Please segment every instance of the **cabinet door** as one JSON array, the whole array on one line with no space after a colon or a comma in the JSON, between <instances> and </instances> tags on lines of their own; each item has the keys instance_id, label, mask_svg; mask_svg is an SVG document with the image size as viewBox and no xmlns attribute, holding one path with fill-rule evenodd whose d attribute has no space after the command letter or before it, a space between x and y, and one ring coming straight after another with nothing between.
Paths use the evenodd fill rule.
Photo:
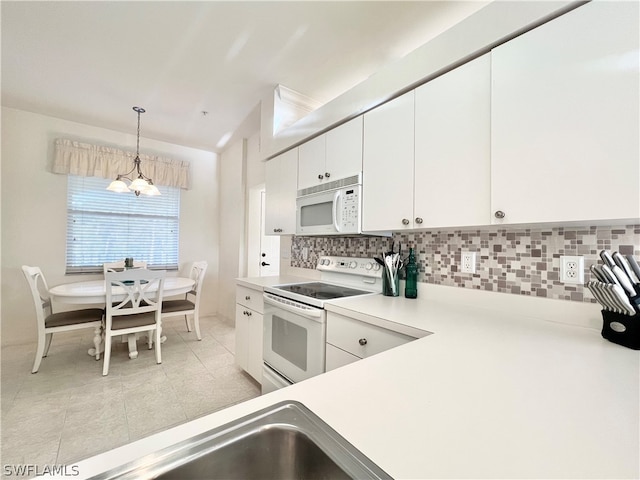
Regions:
<instances>
[{"instance_id":1,"label":"cabinet door","mask_svg":"<svg viewBox=\"0 0 640 480\"><path fill-rule=\"evenodd\" d=\"M413 227L413 179L414 157L414 92L411 91L364 114L363 184L363 209L362 214L364 231L381 231L392 230L396 231Z\"/></svg>"},{"instance_id":2,"label":"cabinet door","mask_svg":"<svg viewBox=\"0 0 640 480\"><path fill-rule=\"evenodd\" d=\"M431 81L416 89L415 108L415 196L414 211L416 226L429 227L441 227L483 225L490 225L490 190L491 90L491 69L489 53Z\"/></svg>"},{"instance_id":3,"label":"cabinet door","mask_svg":"<svg viewBox=\"0 0 640 480\"><path fill-rule=\"evenodd\" d=\"M266 162L265 170L265 234L272 235L295 234L296 214L297 175L298 163L298 149L294 148Z\"/></svg>"},{"instance_id":4,"label":"cabinet door","mask_svg":"<svg viewBox=\"0 0 640 480\"><path fill-rule=\"evenodd\" d=\"M338 348L328 343L326 345L326 371L330 371L335 369L360 360L360 358L352 354Z\"/></svg>"},{"instance_id":5,"label":"cabinet door","mask_svg":"<svg viewBox=\"0 0 640 480\"><path fill-rule=\"evenodd\" d=\"M352 120L331 130L326 133L326 172L324 173L326 180L339 180L359 174L362 170L363 140L363 117L360 116Z\"/></svg>"},{"instance_id":6,"label":"cabinet door","mask_svg":"<svg viewBox=\"0 0 640 480\"><path fill-rule=\"evenodd\" d=\"M244 370L247 371L249 367L249 316L245 313L249 310L240 304L236 304L235 325L235 363Z\"/></svg>"},{"instance_id":7,"label":"cabinet door","mask_svg":"<svg viewBox=\"0 0 640 480\"><path fill-rule=\"evenodd\" d=\"M505 212L504 218L493 223L520 223L635 218L640 217L639 100L638 50L639 46L638 2L590 2L494 49L492 56L492 210Z\"/></svg>"},{"instance_id":8,"label":"cabinet door","mask_svg":"<svg viewBox=\"0 0 640 480\"><path fill-rule=\"evenodd\" d=\"M256 312L251 312L248 325L249 336L248 345L248 358L246 371L256 380L260 383L262 383L263 360L263 315Z\"/></svg>"},{"instance_id":9,"label":"cabinet door","mask_svg":"<svg viewBox=\"0 0 640 480\"><path fill-rule=\"evenodd\" d=\"M314 186L329 180L325 178L326 133L299 146L298 173L298 190Z\"/></svg>"}]
</instances>

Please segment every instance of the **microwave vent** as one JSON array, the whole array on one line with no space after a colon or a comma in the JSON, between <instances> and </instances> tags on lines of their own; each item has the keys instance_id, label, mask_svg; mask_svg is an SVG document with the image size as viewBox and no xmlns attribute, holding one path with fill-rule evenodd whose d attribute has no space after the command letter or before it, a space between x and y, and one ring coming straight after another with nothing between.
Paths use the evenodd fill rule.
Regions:
<instances>
[{"instance_id":1,"label":"microwave vent","mask_svg":"<svg viewBox=\"0 0 640 480\"><path fill-rule=\"evenodd\" d=\"M346 187L353 185L357 185L361 183L361 173L353 176L342 179L329 182L299 190L296 196L301 197L325 191Z\"/></svg>"}]
</instances>

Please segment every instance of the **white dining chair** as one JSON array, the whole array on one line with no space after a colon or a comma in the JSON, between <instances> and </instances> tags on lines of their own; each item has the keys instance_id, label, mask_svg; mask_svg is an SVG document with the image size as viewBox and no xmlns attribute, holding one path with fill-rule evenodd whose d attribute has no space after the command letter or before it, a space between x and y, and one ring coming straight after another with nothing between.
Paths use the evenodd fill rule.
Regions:
<instances>
[{"instance_id":1,"label":"white dining chair","mask_svg":"<svg viewBox=\"0 0 640 480\"><path fill-rule=\"evenodd\" d=\"M193 315L193 323L198 341L202 339L199 321L199 306L202 286L208 265L207 261L197 261L192 264L190 272L190 277L195 281L193 289L185 295L185 299L167 300L162 303L162 314L163 318L179 316L184 316L187 328L187 331L191 332L191 327L189 321L189 315Z\"/></svg>"},{"instance_id":2,"label":"white dining chair","mask_svg":"<svg viewBox=\"0 0 640 480\"><path fill-rule=\"evenodd\" d=\"M113 262L107 262L103 264L103 273L110 272L119 271L123 271L125 268L125 260ZM133 268L147 268L147 261L138 261L134 260L133 264Z\"/></svg>"},{"instance_id":3,"label":"white dining chair","mask_svg":"<svg viewBox=\"0 0 640 480\"><path fill-rule=\"evenodd\" d=\"M111 352L111 337L125 335L134 335L139 332L147 332L149 349L155 344L156 363L161 364L161 309L166 271L151 271L147 269L134 269L121 272L105 272L106 303L104 333L105 343L103 375L108 375Z\"/></svg>"},{"instance_id":4,"label":"white dining chair","mask_svg":"<svg viewBox=\"0 0 640 480\"><path fill-rule=\"evenodd\" d=\"M38 333L38 341L32 373L37 373L43 357L47 357L54 333L65 332L88 328L93 328L95 333L94 340L96 361L100 359L100 350L102 322L104 310L97 308L90 308L54 313L47 283L41 269L37 267L23 265L22 270L30 288L35 307Z\"/></svg>"}]
</instances>

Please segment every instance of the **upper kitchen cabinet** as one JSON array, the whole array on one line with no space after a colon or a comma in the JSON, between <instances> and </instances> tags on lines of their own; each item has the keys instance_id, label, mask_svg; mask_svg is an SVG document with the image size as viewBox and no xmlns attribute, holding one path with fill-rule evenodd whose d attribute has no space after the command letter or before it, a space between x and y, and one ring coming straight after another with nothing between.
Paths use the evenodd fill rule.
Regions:
<instances>
[{"instance_id":1,"label":"upper kitchen cabinet","mask_svg":"<svg viewBox=\"0 0 640 480\"><path fill-rule=\"evenodd\" d=\"M362 215L363 231L396 231L414 227L413 204L414 134L414 91L411 91L364 114L364 126Z\"/></svg>"},{"instance_id":2,"label":"upper kitchen cabinet","mask_svg":"<svg viewBox=\"0 0 640 480\"><path fill-rule=\"evenodd\" d=\"M492 53L492 209L495 223L517 223L635 219L640 218L639 97L639 2L591 2L497 47ZM464 173L457 171L454 179Z\"/></svg>"},{"instance_id":3,"label":"upper kitchen cabinet","mask_svg":"<svg viewBox=\"0 0 640 480\"><path fill-rule=\"evenodd\" d=\"M295 234L298 158L298 149L294 148L266 162L265 171L265 234L270 235Z\"/></svg>"},{"instance_id":4,"label":"upper kitchen cabinet","mask_svg":"<svg viewBox=\"0 0 640 480\"><path fill-rule=\"evenodd\" d=\"M431 81L416 89L415 98L415 190L414 222L416 227L441 227L487 225L491 223L490 209L491 127L491 63L490 54L486 54Z\"/></svg>"},{"instance_id":5,"label":"upper kitchen cabinet","mask_svg":"<svg viewBox=\"0 0 640 480\"><path fill-rule=\"evenodd\" d=\"M299 146L298 190L313 187L336 180L340 180L358 174L362 171L362 153L363 121L361 116L331 130Z\"/></svg>"}]
</instances>

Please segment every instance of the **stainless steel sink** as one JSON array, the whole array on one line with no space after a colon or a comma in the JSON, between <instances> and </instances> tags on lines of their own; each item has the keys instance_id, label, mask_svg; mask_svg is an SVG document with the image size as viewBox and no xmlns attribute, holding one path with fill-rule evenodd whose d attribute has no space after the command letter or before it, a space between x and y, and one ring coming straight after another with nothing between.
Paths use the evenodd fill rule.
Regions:
<instances>
[{"instance_id":1,"label":"stainless steel sink","mask_svg":"<svg viewBox=\"0 0 640 480\"><path fill-rule=\"evenodd\" d=\"M389 479L392 478L300 402L287 401L276 404L118 468L106 472L93 478L98 479L120 478L125 479L176 479L185 480L208 479L242 480L275 479Z\"/></svg>"}]
</instances>

